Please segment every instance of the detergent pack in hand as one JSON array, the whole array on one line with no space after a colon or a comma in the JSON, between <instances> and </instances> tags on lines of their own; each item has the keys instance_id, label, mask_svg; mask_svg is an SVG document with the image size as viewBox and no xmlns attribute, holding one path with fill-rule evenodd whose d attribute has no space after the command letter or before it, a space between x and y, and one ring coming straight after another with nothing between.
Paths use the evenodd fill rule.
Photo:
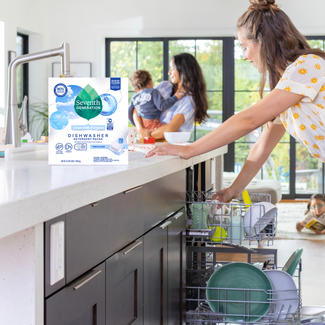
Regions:
<instances>
[{"instance_id":1,"label":"detergent pack in hand","mask_svg":"<svg viewBox=\"0 0 325 325\"><path fill-rule=\"evenodd\" d=\"M62 165L123 165L128 164L128 149L127 145L128 125L128 83L127 78L49 78L49 160L49 164Z\"/></svg>"}]
</instances>

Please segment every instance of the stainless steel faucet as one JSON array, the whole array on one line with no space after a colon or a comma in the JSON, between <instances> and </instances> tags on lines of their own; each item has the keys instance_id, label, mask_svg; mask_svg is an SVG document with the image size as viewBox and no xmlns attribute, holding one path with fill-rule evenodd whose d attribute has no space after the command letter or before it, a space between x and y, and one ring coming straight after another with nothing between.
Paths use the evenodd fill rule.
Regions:
<instances>
[{"instance_id":1,"label":"stainless steel faucet","mask_svg":"<svg viewBox=\"0 0 325 325\"><path fill-rule=\"evenodd\" d=\"M8 68L8 86L7 109L6 135L5 142L7 144L13 144L15 148L21 145L19 128L18 115L17 92L17 86L16 73L17 67L21 64L37 60L55 56L61 56L61 76L70 76L70 48L68 43L63 43L61 47L44 51L28 54L16 57L10 64Z\"/></svg>"}]
</instances>

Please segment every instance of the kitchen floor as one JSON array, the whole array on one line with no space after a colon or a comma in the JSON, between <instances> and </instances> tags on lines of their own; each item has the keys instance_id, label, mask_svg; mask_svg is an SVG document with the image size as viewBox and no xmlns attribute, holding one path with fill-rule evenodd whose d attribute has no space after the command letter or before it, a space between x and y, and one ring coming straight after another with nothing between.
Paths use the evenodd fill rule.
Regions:
<instances>
[{"instance_id":1,"label":"kitchen floor","mask_svg":"<svg viewBox=\"0 0 325 325\"><path fill-rule=\"evenodd\" d=\"M283 266L293 251L299 248L303 248L302 263L302 273L301 277L302 281L301 287L302 293L302 303L304 306L311 305L321 305L325 306L325 293L324 295L325 283L324 277L325 271L325 265L324 261L325 253L325 241L315 240L316 241L308 240L297 240L281 239L274 241L274 245L272 248L278 249L278 265Z\"/></svg>"},{"instance_id":2,"label":"kitchen floor","mask_svg":"<svg viewBox=\"0 0 325 325\"><path fill-rule=\"evenodd\" d=\"M302 283L301 287L302 293L302 303L304 306L311 305L321 305L325 306L325 293L324 295L325 283L324 277L325 271L325 265L324 261L325 255L325 240L317 240L307 239L303 240L295 238L294 233L293 234L293 239L285 238L287 239L276 239L272 248L276 248L278 251L278 266L283 266L291 254L298 248L303 248L302 263L302 277L301 275ZM303 219L303 213L305 208L305 204L286 203L286 207L280 203L278 205L278 228L282 227L284 222L288 221L287 216L283 216L283 211L292 211L291 219L296 218L297 221ZM292 204L292 208L289 207Z\"/></svg>"}]
</instances>

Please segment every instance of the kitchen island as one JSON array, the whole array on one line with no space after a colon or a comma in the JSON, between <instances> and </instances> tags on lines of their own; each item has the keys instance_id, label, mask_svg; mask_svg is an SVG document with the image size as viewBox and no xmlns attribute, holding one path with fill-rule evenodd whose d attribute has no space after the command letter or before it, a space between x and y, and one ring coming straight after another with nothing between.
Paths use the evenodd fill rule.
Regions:
<instances>
[{"instance_id":1,"label":"kitchen island","mask_svg":"<svg viewBox=\"0 0 325 325\"><path fill-rule=\"evenodd\" d=\"M0 279L0 324L44 324L44 318L44 274L45 252L44 237L44 225L61 216L66 215L65 219L69 221L69 212L91 205L95 206L97 202L131 191L140 187L186 170L202 162L217 158L217 162L212 173L216 187L220 186L222 157L227 151L226 146L205 154L185 160L170 156L145 158L143 153L137 152L130 152L128 166L49 166L46 159L39 157L32 159L22 156L12 160L0 160L0 256L1 260ZM130 225L135 221L129 220ZM128 242L137 238L130 238ZM153 221L152 226L157 222Z\"/></svg>"}]
</instances>

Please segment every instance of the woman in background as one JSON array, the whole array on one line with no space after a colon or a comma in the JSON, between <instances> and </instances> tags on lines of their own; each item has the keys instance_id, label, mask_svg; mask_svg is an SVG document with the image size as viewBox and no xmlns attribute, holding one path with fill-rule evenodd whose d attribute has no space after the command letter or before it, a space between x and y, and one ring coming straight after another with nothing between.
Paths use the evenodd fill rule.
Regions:
<instances>
[{"instance_id":1,"label":"woman in background","mask_svg":"<svg viewBox=\"0 0 325 325\"><path fill-rule=\"evenodd\" d=\"M157 88L164 98L170 97L178 92L185 92L185 96L176 102L173 106L162 112L160 118L160 122L164 124L153 130L146 129L143 124L135 109L129 110L129 119L132 124L136 126L138 135L143 138L149 136L158 139L164 139L164 132L187 131L192 131L194 122L202 123L208 117L207 113L208 105L205 81L200 67L194 56L188 53L182 53L172 57L170 64L169 75L171 81L164 81L159 84Z\"/></svg>"}]
</instances>

